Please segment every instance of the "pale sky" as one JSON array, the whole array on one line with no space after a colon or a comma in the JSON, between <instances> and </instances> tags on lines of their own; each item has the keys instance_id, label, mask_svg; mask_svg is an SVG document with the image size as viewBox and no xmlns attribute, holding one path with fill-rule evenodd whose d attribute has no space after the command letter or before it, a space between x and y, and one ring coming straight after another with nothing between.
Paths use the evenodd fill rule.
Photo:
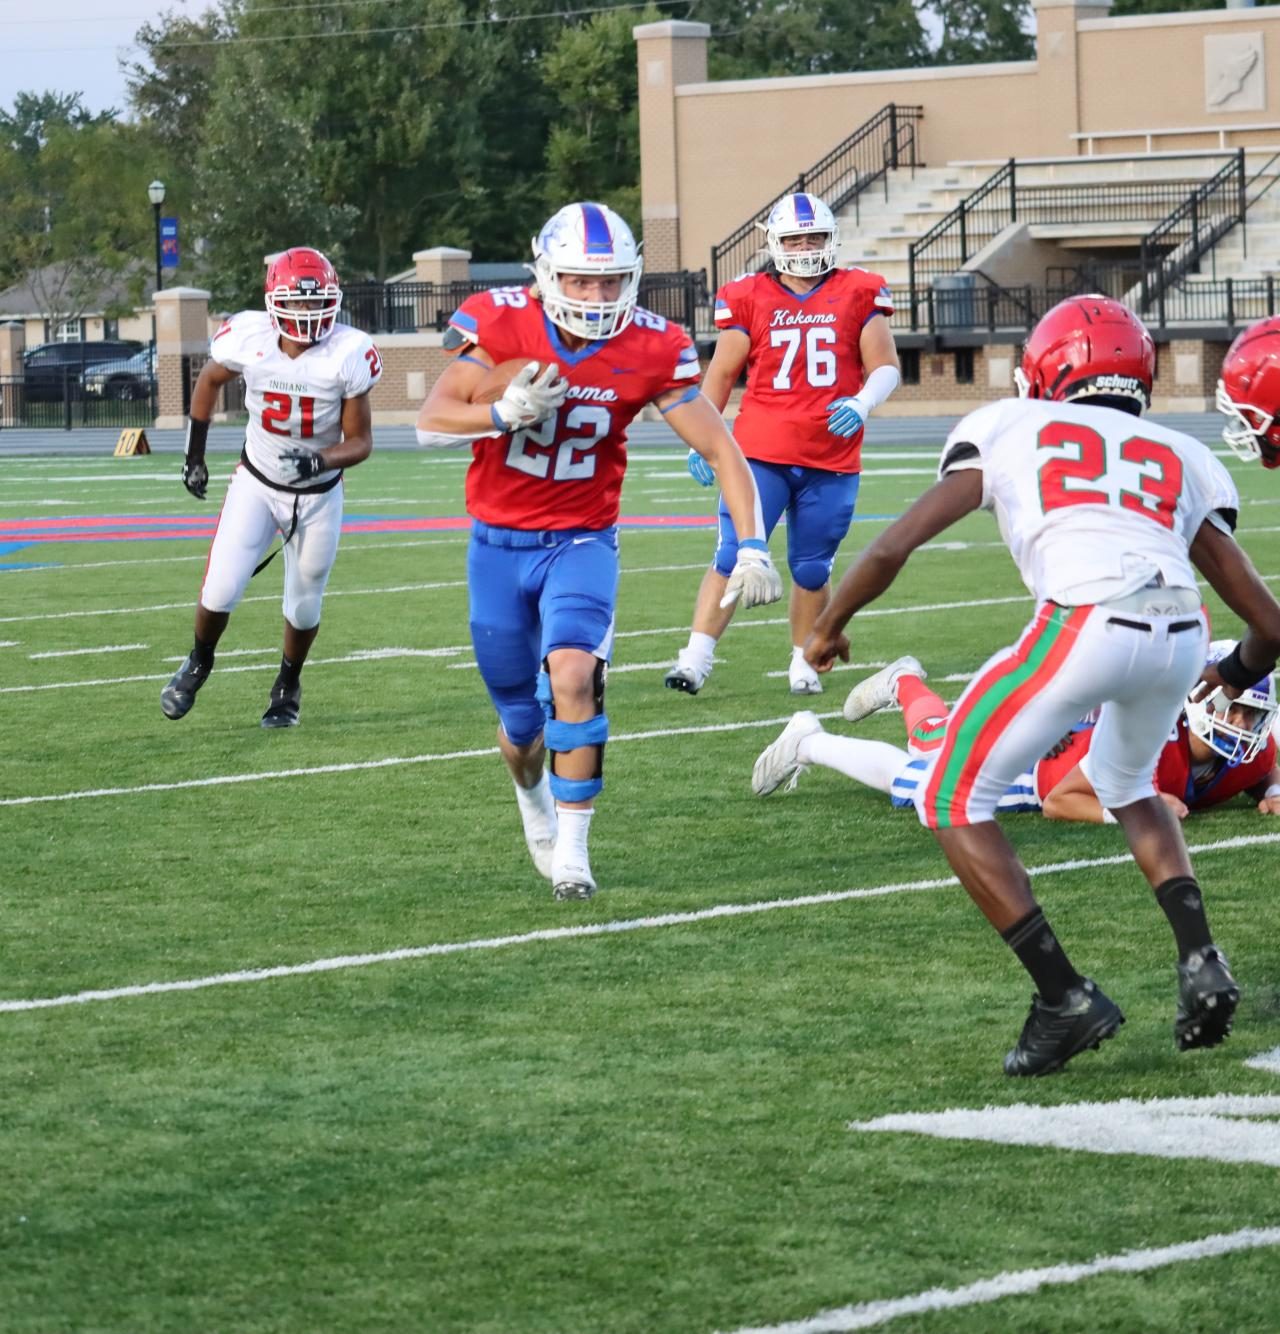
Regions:
<instances>
[{"instance_id":1,"label":"pale sky","mask_svg":"<svg viewBox=\"0 0 1280 1334\"><path fill-rule=\"evenodd\" d=\"M112 106L126 110L126 80L120 69L120 56L137 59L139 54L131 42L140 25L170 9L198 16L206 5L173 0L0 0L0 107L10 111L18 91L67 93L81 91L88 109L97 112Z\"/></svg>"}]
</instances>

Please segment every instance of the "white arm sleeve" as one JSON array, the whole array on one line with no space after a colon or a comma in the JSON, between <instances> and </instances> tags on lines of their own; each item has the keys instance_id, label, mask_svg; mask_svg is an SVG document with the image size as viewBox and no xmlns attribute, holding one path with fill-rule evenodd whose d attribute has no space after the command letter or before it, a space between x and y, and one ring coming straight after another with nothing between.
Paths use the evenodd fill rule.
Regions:
<instances>
[{"instance_id":1,"label":"white arm sleeve","mask_svg":"<svg viewBox=\"0 0 1280 1334\"><path fill-rule=\"evenodd\" d=\"M492 430L473 434L457 435L427 431L417 427L416 433L418 445L427 448L446 448L461 447L480 439L497 438L501 433Z\"/></svg>"},{"instance_id":2,"label":"white arm sleeve","mask_svg":"<svg viewBox=\"0 0 1280 1334\"><path fill-rule=\"evenodd\" d=\"M900 375L897 367L887 365L878 367L869 374L863 386L853 398L864 420L877 407L887 400L900 383Z\"/></svg>"}]
</instances>

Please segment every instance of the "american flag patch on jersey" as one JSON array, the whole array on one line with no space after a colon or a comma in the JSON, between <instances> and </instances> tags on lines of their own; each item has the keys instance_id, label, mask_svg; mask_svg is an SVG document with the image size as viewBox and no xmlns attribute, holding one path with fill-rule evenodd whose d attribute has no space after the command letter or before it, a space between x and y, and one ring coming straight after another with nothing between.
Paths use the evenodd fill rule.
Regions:
<instances>
[{"instance_id":1,"label":"american flag patch on jersey","mask_svg":"<svg viewBox=\"0 0 1280 1334\"><path fill-rule=\"evenodd\" d=\"M726 321L732 317L732 311L730 306L723 298L717 297L715 301L714 314L714 319L717 324Z\"/></svg>"},{"instance_id":2,"label":"american flag patch on jersey","mask_svg":"<svg viewBox=\"0 0 1280 1334\"><path fill-rule=\"evenodd\" d=\"M700 373L701 369L697 351L692 345L681 349L678 355L677 364L673 373L673 378L677 380L696 378Z\"/></svg>"},{"instance_id":3,"label":"american flag patch on jersey","mask_svg":"<svg viewBox=\"0 0 1280 1334\"><path fill-rule=\"evenodd\" d=\"M894 310L894 305L892 292L889 286L885 285L879 289L879 291L873 303L878 307L885 308L891 312Z\"/></svg>"}]
</instances>

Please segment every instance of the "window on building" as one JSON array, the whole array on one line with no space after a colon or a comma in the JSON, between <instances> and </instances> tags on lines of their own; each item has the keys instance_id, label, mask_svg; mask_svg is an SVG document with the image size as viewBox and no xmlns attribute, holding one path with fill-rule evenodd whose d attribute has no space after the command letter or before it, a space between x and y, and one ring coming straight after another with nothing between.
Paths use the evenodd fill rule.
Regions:
<instances>
[{"instance_id":1,"label":"window on building","mask_svg":"<svg viewBox=\"0 0 1280 1334\"><path fill-rule=\"evenodd\" d=\"M103 336L104 340L119 340L119 319L104 318L103 325Z\"/></svg>"},{"instance_id":2,"label":"window on building","mask_svg":"<svg viewBox=\"0 0 1280 1334\"><path fill-rule=\"evenodd\" d=\"M55 330L54 341L63 342L81 341L83 337L82 322L79 318L60 323Z\"/></svg>"},{"instance_id":3,"label":"window on building","mask_svg":"<svg viewBox=\"0 0 1280 1334\"><path fill-rule=\"evenodd\" d=\"M901 380L904 385L918 385L920 381L920 353L918 349L904 349L899 351L899 359L901 371Z\"/></svg>"},{"instance_id":4,"label":"window on building","mask_svg":"<svg viewBox=\"0 0 1280 1334\"><path fill-rule=\"evenodd\" d=\"M956 384L974 384L975 374L974 366L975 360L973 348L959 348L954 351L954 372Z\"/></svg>"}]
</instances>

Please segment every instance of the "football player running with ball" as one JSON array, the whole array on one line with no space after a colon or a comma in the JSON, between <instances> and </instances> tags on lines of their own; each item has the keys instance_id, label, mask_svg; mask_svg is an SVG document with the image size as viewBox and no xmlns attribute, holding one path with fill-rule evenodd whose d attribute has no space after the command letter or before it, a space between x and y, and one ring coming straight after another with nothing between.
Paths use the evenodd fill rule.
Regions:
<instances>
[{"instance_id":1,"label":"football player running with ball","mask_svg":"<svg viewBox=\"0 0 1280 1334\"><path fill-rule=\"evenodd\" d=\"M894 307L883 277L858 268L837 269L838 227L831 210L816 196L803 193L784 196L771 210L765 227L770 264L762 272L747 274L721 287L714 306L719 334L703 392L722 412L745 365L748 384L732 430L757 480L768 535L787 514L787 559L793 582L790 603L791 656L788 673L791 694L811 695L823 690L818 676L804 659L801 647L830 595L830 576L838 547L850 528L858 493L864 421L899 385L899 363L889 322ZM722 605L725 582L736 561L737 533L731 513L721 500L717 550L698 592L689 640L663 682L667 687L697 695L711 672L715 647L735 611ZM689 471L705 486L713 483L711 471L697 454L689 454Z\"/></svg>"},{"instance_id":2,"label":"football player running with ball","mask_svg":"<svg viewBox=\"0 0 1280 1334\"><path fill-rule=\"evenodd\" d=\"M224 322L212 340L210 357L192 390L183 483L195 498L205 500L209 477L205 456L208 429L220 389L239 375L244 379L248 421L241 459L232 475L210 551L195 615L194 645L184 662L160 694L164 716L175 720L186 716L213 668L215 647L277 532L284 541L284 645L281 665L260 724L267 728L292 727L300 721L300 672L318 631L323 595L336 555L343 516L343 470L364 461L373 449L369 393L382 374L379 354L367 334L337 321L342 295L337 274L325 256L310 247L296 247L279 254L267 268L264 311L242 311Z\"/></svg>"},{"instance_id":3,"label":"football player running with ball","mask_svg":"<svg viewBox=\"0 0 1280 1334\"><path fill-rule=\"evenodd\" d=\"M980 507L991 511L1038 608L1017 643L992 655L958 699L915 804L962 884L1032 977L1036 990L1024 1028L1003 1066L1014 1077L1049 1073L1118 1031L1121 1009L1092 981L1076 971L1033 896L1028 873L992 816L1008 786L1089 711L1099 709L1086 765L1101 805L1115 817L1173 930L1179 958L1175 1041L1180 1049L1214 1046L1229 1032L1240 989L1213 940L1177 815L1154 791L1156 762L1196 679L1234 699L1273 671L1280 648L1280 607L1232 536L1239 503L1233 480L1205 445L1174 430L1136 419L1149 404L1156 356L1150 334L1131 311L1104 296L1085 296L1063 301L1044 316L1029 336L1017 376L1021 398L990 404L962 418L944 446L937 483L863 550L816 624L806 656L822 672L850 651L843 625L890 586L913 551ZM1206 667L1209 628L1196 583L1196 569L1250 629L1230 654Z\"/></svg>"},{"instance_id":4,"label":"football player running with ball","mask_svg":"<svg viewBox=\"0 0 1280 1334\"><path fill-rule=\"evenodd\" d=\"M781 580L769 560L759 499L750 470L717 411L700 392L697 353L683 329L636 305L642 262L628 225L607 207L586 201L561 208L533 240L533 287L496 289L469 297L452 316L445 344L458 354L429 393L418 418L418 438L425 446L471 445L473 457L466 476L466 504L473 521L468 557L471 633L480 671L499 718L498 745L515 784L527 844L537 869L551 880L556 899L587 899L597 890L588 855L588 829L603 784L603 752L610 728L604 704L606 668L612 649L619 564L617 523L626 462L625 429L647 403L654 403L680 437L716 471L742 542L723 596L755 607L781 598ZM481 386L496 365L528 359L492 404Z\"/></svg>"}]
</instances>

